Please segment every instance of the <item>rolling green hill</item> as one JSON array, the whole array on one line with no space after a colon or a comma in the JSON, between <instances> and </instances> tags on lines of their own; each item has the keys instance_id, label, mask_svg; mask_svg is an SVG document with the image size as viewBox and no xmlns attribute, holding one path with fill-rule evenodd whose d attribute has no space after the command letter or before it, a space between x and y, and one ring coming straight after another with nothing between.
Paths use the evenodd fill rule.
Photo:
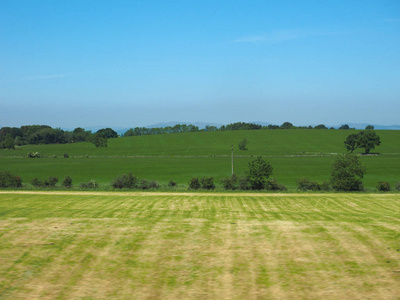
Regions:
<instances>
[{"instance_id":1,"label":"rolling green hill","mask_svg":"<svg viewBox=\"0 0 400 300\"><path fill-rule=\"evenodd\" d=\"M234 144L235 166L235 173L243 173L247 168L247 164L253 157L261 155L271 162L274 169L274 177L289 187L296 188L296 178L305 177L321 181L329 179L330 167L334 154L346 152L343 143L348 135L358 131L350 130L296 130L267 130L200 132L127 137L108 140L108 148L96 148L93 144L85 143L54 145L30 145L19 147L15 150L0 150L0 169L5 169L21 176L25 183L36 177L57 176L61 179L68 174L77 183L94 179L102 184L108 184L115 176L131 171L141 178L154 179L166 184L171 179L185 185L192 176L214 176L217 182L223 177L231 175L231 145ZM372 189L376 186L376 181L387 180L393 185L400 180L400 131L389 131L377 131L383 144L372 151L381 155L361 157L367 166L367 174L365 180L366 187ZM237 145L244 138L248 139L248 151L239 151ZM31 159L26 157L28 152L39 152L45 157L40 159ZM69 159L62 158L64 153L70 155Z\"/></svg>"}]
</instances>

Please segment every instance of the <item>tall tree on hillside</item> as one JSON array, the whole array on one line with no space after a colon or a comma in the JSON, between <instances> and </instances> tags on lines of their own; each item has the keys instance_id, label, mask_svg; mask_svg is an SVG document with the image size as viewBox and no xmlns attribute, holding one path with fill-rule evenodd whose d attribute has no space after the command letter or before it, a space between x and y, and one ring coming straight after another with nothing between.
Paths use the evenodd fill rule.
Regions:
<instances>
[{"instance_id":1,"label":"tall tree on hillside","mask_svg":"<svg viewBox=\"0 0 400 300\"><path fill-rule=\"evenodd\" d=\"M362 131L357 134L352 134L348 136L344 142L346 149L352 153L355 149L359 148L363 148L365 150L365 154L369 154L371 150L380 145L381 143L380 138L376 133L375 131L371 130L365 130L367 131Z\"/></svg>"},{"instance_id":2,"label":"tall tree on hillside","mask_svg":"<svg viewBox=\"0 0 400 300\"><path fill-rule=\"evenodd\" d=\"M324 124L320 124L316 126L315 125L314 129L328 129Z\"/></svg>"},{"instance_id":3,"label":"tall tree on hillside","mask_svg":"<svg viewBox=\"0 0 400 300\"><path fill-rule=\"evenodd\" d=\"M345 146L348 152L349 150L351 154L353 152L357 147L357 143L358 135L356 134L352 134L348 136L344 142Z\"/></svg>"},{"instance_id":4,"label":"tall tree on hillside","mask_svg":"<svg viewBox=\"0 0 400 300\"><path fill-rule=\"evenodd\" d=\"M101 129L96 132L96 134L101 135L105 138L107 139L110 138L116 138L118 137L118 133L112 129L110 128L104 128L106 129Z\"/></svg>"},{"instance_id":5,"label":"tall tree on hillside","mask_svg":"<svg viewBox=\"0 0 400 300\"><path fill-rule=\"evenodd\" d=\"M285 122L279 127L282 129L290 129L294 128L293 124L289 122Z\"/></svg>"},{"instance_id":6,"label":"tall tree on hillside","mask_svg":"<svg viewBox=\"0 0 400 300\"><path fill-rule=\"evenodd\" d=\"M381 144L380 137L375 133L377 132L370 130L366 130L368 131L360 131L357 143L358 148L364 148L365 150L365 154L371 153L370 152L370 151Z\"/></svg>"}]
</instances>

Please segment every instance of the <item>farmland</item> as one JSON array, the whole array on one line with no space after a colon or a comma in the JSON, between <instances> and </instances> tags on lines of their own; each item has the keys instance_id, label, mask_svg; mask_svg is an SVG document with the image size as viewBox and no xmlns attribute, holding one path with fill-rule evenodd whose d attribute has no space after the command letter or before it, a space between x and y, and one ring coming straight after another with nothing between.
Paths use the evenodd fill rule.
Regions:
<instances>
[{"instance_id":1,"label":"farmland","mask_svg":"<svg viewBox=\"0 0 400 300\"><path fill-rule=\"evenodd\" d=\"M296 180L303 177L321 181L329 179L330 169L333 157L337 153L343 153L345 149L343 142L346 136L357 131L349 130L297 130L270 130L202 132L128 137L108 140L108 148L95 148L91 143L84 143L53 145L26 145L13 150L0 150L0 168L21 176L26 184L35 177L43 178L50 176L64 177L68 175L72 177L75 184L93 179L104 185L108 185L112 179L123 173L132 172L140 178L153 179L165 184L172 179L185 186L190 178L196 176L213 176L218 184L220 178L231 175L230 149L233 143L235 150L235 173L243 174L247 168L248 162L256 156L261 155L274 166L274 177L291 189L296 189ZM364 183L367 189L374 190L377 181L386 180L393 186L400 180L400 131L377 131L383 143L375 151L381 155L362 157L362 161L367 165L367 172ZM239 151L236 144L245 137L249 142L247 151ZM26 157L28 152L39 152L45 157L40 159L30 159ZM69 159L62 158L65 152L69 155Z\"/></svg>"},{"instance_id":2,"label":"farmland","mask_svg":"<svg viewBox=\"0 0 400 300\"><path fill-rule=\"evenodd\" d=\"M0 299L7 299L193 299L369 299L396 299L400 293L400 200L397 194L258 194L156 193L12 192L2 191L0 197Z\"/></svg>"}]
</instances>

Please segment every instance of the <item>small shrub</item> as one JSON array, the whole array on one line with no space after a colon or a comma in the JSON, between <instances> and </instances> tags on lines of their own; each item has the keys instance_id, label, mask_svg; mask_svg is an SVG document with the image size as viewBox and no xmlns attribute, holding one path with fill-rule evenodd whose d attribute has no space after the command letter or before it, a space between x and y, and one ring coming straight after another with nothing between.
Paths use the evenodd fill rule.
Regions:
<instances>
[{"instance_id":1,"label":"small shrub","mask_svg":"<svg viewBox=\"0 0 400 300\"><path fill-rule=\"evenodd\" d=\"M15 176L14 178L13 187L21 187L22 185L22 178L19 176Z\"/></svg>"},{"instance_id":2,"label":"small shrub","mask_svg":"<svg viewBox=\"0 0 400 300\"><path fill-rule=\"evenodd\" d=\"M200 182L198 177L194 177L190 179L189 183L189 187L190 189L194 189L196 190L200 188Z\"/></svg>"},{"instance_id":3,"label":"small shrub","mask_svg":"<svg viewBox=\"0 0 400 300\"><path fill-rule=\"evenodd\" d=\"M330 191L331 189L329 182L325 181L323 182L320 184L319 183L320 189L321 190L326 191Z\"/></svg>"},{"instance_id":4,"label":"small shrub","mask_svg":"<svg viewBox=\"0 0 400 300\"><path fill-rule=\"evenodd\" d=\"M51 176L47 179L43 181L45 182L43 182L45 187L54 187L58 181L58 178L56 177Z\"/></svg>"},{"instance_id":5,"label":"small shrub","mask_svg":"<svg viewBox=\"0 0 400 300\"><path fill-rule=\"evenodd\" d=\"M143 179L140 181L139 188L144 190L151 189L155 189L159 188L159 185L157 181L153 180L150 181L145 179Z\"/></svg>"},{"instance_id":6,"label":"small shrub","mask_svg":"<svg viewBox=\"0 0 400 300\"><path fill-rule=\"evenodd\" d=\"M152 179L149 183L149 189L155 189L159 188L159 183L157 181L153 180Z\"/></svg>"},{"instance_id":7,"label":"small shrub","mask_svg":"<svg viewBox=\"0 0 400 300\"><path fill-rule=\"evenodd\" d=\"M22 185L22 181L21 177L12 175L10 172L1 170L0 173L0 188L7 187L21 187Z\"/></svg>"},{"instance_id":8,"label":"small shrub","mask_svg":"<svg viewBox=\"0 0 400 300\"><path fill-rule=\"evenodd\" d=\"M204 189L208 189L208 190L216 188L215 187L214 182L214 178L209 176L205 177L202 177L200 181L201 181L201 187Z\"/></svg>"},{"instance_id":9,"label":"small shrub","mask_svg":"<svg viewBox=\"0 0 400 300\"><path fill-rule=\"evenodd\" d=\"M321 183L315 182L317 181L312 181L309 179L305 177L302 178L297 180L298 188L299 190L304 191L326 191L330 190L330 186L328 182L325 181Z\"/></svg>"},{"instance_id":10,"label":"small shrub","mask_svg":"<svg viewBox=\"0 0 400 300\"><path fill-rule=\"evenodd\" d=\"M176 187L177 185L177 183L173 180L171 179L168 184L168 187Z\"/></svg>"},{"instance_id":11,"label":"small shrub","mask_svg":"<svg viewBox=\"0 0 400 300\"><path fill-rule=\"evenodd\" d=\"M124 174L114 179L111 184L115 188L120 188L118 189L126 188L130 189L137 188L138 182L138 178L135 176L130 172L129 174Z\"/></svg>"},{"instance_id":12,"label":"small shrub","mask_svg":"<svg viewBox=\"0 0 400 300\"><path fill-rule=\"evenodd\" d=\"M278 191L285 191L288 189L282 184L278 183L276 178L272 178L274 179L269 179L266 183L266 188L267 190Z\"/></svg>"},{"instance_id":13,"label":"small shrub","mask_svg":"<svg viewBox=\"0 0 400 300\"><path fill-rule=\"evenodd\" d=\"M139 188L144 190L149 189L149 181L145 179L143 179L140 181Z\"/></svg>"},{"instance_id":14,"label":"small shrub","mask_svg":"<svg viewBox=\"0 0 400 300\"><path fill-rule=\"evenodd\" d=\"M33 178L31 181L32 186L37 187L43 187L44 185L43 181L37 178Z\"/></svg>"},{"instance_id":15,"label":"small shrub","mask_svg":"<svg viewBox=\"0 0 400 300\"><path fill-rule=\"evenodd\" d=\"M305 177L304 177L297 180L298 189L302 191L316 191L320 190L319 184L316 182L309 179Z\"/></svg>"},{"instance_id":16,"label":"small shrub","mask_svg":"<svg viewBox=\"0 0 400 300\"><path fill-rule=\"evenodd\" d=\"M224 189L227 190L233 190L237 189L237 185L238 179L236 175L234 174L230 177L228 177L222 178L221 183Z\"/></svg>"},{"instance_id":17,"label":"small shrub","mask_svg":"<svg viewBox=\"0 0 400 300\"><path fill-rule=\"evenodd\" d=\"M72 186L72 178L70 176L66 176L63 181L62 183L62 187L63 186L67 188L71 188Z\"/></svg>"},{"instance_id":18,"label":"small shrub","mask_svg":"<svg viewBox=\"0 0 400 300\"><path fill-rule=\"evenodd\" d=\"M238 178L238 185L240 190L247 190L251 189L251 185L248 177L246 176L242 176Z\"/></svg>"},{"instance_id":19,"label":"small shrub","mask_svg":"<svg viewBox=\"0 0 400 300\"><path fill-rule=\"evenodd\" d=\"M35 178L31 180L31 184L36 187L54 187L58 181L58 178L56 177L50 176L48 179L42 180Z\"/></svg>"},{"instance_id":20,"label":"small shrub","mask_svg":"<svg viewBox=\"0 0 400 300\"><path fill-rule=\"evenodd\" d=\"M379 181L376 188L377 188L379 192L380 191L384 192L391 191L391 188L389 183L385 181Z\"/></svg>"},{"instance_id":21,"label":"small shrub","mask_svg":"<svg viewBox=\"0 0 400 300\"><path fill-rule=\"evenodd\" d=\"M64 158L69 158L69 155L65 153L64 156Z\"/></svg>"},{"instance_id":22,"label":"small shrub","mask_svg":"<svg viewBox=\"0 0 400 300\"><path fill-rule=\"evenodd\" d=\"M99 187L98 183L94 180L90 180L89 182L85 183L81 183L80 188L85 189L97 189Z\"/></svg>"}]
</instances>

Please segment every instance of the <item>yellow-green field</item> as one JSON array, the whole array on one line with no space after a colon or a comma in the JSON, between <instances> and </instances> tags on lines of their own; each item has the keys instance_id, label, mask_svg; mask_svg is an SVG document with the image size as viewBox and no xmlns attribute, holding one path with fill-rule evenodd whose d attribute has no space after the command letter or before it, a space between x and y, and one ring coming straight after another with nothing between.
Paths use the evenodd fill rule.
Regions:
<instances>
[{"instance_id":1,"label":"yellow-green field","mask_svg":"<svg viewBox=\"0 0 400 300\"><path fill-rule=\"evenodd\" d=\"M11 192L0 192L0 299L400 299L400 194L279 194L137 193L81 193Z\"/></svg>"}]
</instances>

